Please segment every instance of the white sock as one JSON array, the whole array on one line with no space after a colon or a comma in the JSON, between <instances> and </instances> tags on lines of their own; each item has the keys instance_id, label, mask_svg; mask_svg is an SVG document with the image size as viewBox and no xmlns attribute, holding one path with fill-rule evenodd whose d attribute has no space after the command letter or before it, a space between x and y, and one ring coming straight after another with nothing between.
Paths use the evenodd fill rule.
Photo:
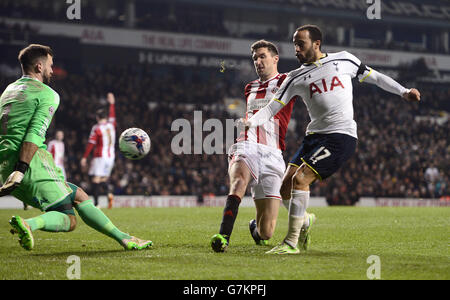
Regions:
<instances>
[{"instance_id":1,"label":"white sock","mask_svg":"<svg viewBox=\"0 0 450 300\"><path fill-rule=\"evenodd\" d=\"M310 214L306 211L305 210L304 222L302 226L302 228L308 228L310 224L309 215ZM282 202L283 206L289 211L290 201L290 199L283 199Z\"/></svg>"},{"instance_id":2,"label":"white sock","mask_svg":"<svg viewBox=\"0 0 450 300\"><path fill-rule=\"evenodd\" d=\"M288 232L284 240L284 242L294 248L296 247L298 242L300 231L302 227L303 223L303 217L291 216L290 214L289 219L289 227Z\"/></svg>"},{"instance_id":3,"label":"white sock","mask_svg":"<svg viewBox=\"0 0 450 300\"><path fill-rule=\"evenodd\" d=\"M283 241L292 247L297 247L298 240L300 233L304 220L306 209L308 205L310 192L308 191L296 190L292 190L292 197L290 202L289 213L289 226L287 235Z\"/></svg>"},{"instance_id":4,"label":"white sock","mask_svg":"<svg viewBox=\"0 0 450 300\"><path fill-rule=\"evenodd\" d=\"M304 217L304 221L302 227L303 228L308 228L310 224L309 215L309 213L307 212L305 212Z\"/></svg>"}]
</instances>

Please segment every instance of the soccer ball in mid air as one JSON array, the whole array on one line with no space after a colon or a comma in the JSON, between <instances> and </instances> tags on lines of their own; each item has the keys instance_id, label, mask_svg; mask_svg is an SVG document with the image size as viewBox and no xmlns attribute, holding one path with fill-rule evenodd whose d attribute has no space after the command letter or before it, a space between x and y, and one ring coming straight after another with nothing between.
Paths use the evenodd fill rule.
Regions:
<instances>
[{"instance_id":1,"label":"soccer ball in mid air","mask_svg":"<svg viewBox=\"0 0 450 300\"><path fill-rule=\"evenodd\" d=\"M142 158L147 155L150 149L151 142L149 137L147 133L141 129L137 128L129 128L122 133L119 138L119 148L121 152L126 158L134 160L138 160Z\"/></svg>"}]
</instances>

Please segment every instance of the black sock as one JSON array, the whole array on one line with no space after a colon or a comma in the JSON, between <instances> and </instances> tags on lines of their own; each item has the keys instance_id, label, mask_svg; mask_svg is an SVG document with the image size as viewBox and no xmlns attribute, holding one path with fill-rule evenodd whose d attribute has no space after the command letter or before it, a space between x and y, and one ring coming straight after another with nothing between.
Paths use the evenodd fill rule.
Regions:
<instances>
[{"instance_id":1,"label":"black sock","mask_svg":"<svg viewBox=\"0 0 450 300\"><path fill-rule=\"evenodd\" d=\"M229 240L229 238L232 232L234 224L235 221L238 213L238 209L241 201L240 197L239 197L235 195L228 195L225 207L223 213L223 217L219 233L223 235L226 235L227 240Z\"/></svg>"},{"instance_id":2,"label":"black sock","mask_svg":"<svg viewBox=\"0 0 450 300\"><path fill-rule=\"evenodd\" d=\"M102 186L102 193L103 195L107 195L109 192L108 183L106 182L100 182L102 183L98 184Z\"/></svg>"},{"instance_id":3,"label":"black sock","mask_svg":"<svg viewBox=\"0 0 450 300\"><path fill-rule=\"evenodd\" d=\"M97 206L98 204L99 191L100 185L96 183L92 183L92 193L94 200L94 206Z\"/></svg>"}]
</instances>

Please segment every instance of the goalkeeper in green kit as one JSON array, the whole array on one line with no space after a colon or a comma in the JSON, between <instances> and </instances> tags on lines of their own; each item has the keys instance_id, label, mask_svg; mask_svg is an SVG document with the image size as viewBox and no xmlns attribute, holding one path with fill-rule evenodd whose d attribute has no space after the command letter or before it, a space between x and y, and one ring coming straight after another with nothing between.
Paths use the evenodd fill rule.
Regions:
<instances>
[{"instance_id":1,"label":"goalkeeper in green kit","mask_svg":"<svg viewBox=\"0 0 450 300\"><path fill-rule=\"evenodd\" d=\"M0 179L3 184L0 188L0 196L12 195L23 202L43 211L42 215L29 219L25 219L14 215L10 221L12 228L11 233L18 233L20 245L27 250L33 249L34 245L33 232L37 230L52 232L66 232L73 231L77 225L74 208L83 221L92 228L112 238L121 244L127 250L135 249L139 250L151 247L153 242L139 239L122 232L118 229L114 225L102 211L94 206L86 193L80 188L70 183L66 182L60 168L56 167L51 154L47 151L44 142L47 129L59 105L60 99L58 93L48 86L52 75L53 53L50 47L36 44L32 44L20 51L18 58L22 67L23 77L8 86L0 98Z\"/></svg>"}]
</instances>

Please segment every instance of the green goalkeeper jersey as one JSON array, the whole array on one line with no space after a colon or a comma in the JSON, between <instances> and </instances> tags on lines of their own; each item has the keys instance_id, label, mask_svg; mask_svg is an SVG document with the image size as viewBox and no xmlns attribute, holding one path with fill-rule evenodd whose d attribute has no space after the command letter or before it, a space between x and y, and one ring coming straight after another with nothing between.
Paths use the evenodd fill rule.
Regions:
<instances>
[{"instance_id":1,"label":"green goalkeeper jersey","mask_svg":"<svg viewBox=\"0 0 450 300\"><path fill-rule=\"evenodd\" d=\"M54 114L59 105L60 99L58 94L52 88L41 82L28 76L24 76L8 86L0 98L0 161L8 160L17 157L23 142L31 142L35 144L40 148L46 149L45 140L46 132Z\"/></svg>"},{"instance_id":2,"label":"green goalkeeper jersey","mask_svg":"<svg viewBox=\"0 0 450 300\"><path fill-rule=\"evenodd\" d=\"M23 142L30 142L35 144L39 147L30 163L29 170L25 173L21 184L10 194L27 204L44 211L63 201L72 191L70 187L65 181L61 169L56 166L50 153L46 151L45 138L46 132L54 114L59 105L59 96L53 89L39 81L28 76L24 76L7 87L0 98L0 181L4 182L14 169Z\"/></svg>"}]
</instances>

